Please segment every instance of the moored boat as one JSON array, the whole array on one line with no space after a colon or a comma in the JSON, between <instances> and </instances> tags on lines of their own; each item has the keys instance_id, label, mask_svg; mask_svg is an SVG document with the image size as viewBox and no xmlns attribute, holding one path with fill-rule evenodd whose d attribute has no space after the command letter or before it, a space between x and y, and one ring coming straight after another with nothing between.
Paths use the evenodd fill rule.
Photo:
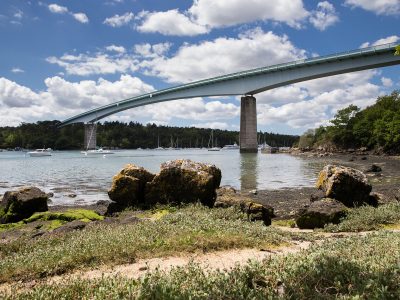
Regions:
<instances>
[{"instance_id":1,"label":"moored boat","mask_svg":"<svg viewBox=\"0 0 400 300\"><path fill-rule=\"evenodd\" d=\"M52 156L52 149L50 148L44 149L45 148L41 149L37 149L34 151L27 152L30 157L39 157Z\"/></svg>"},{"instance_id":2,"label":"moored boat","mask_svg":"<svg viewBox=\"0 0 400 300\"><path fill-rule=\"evenodd\" d=\"M81 151L82 154L87 155L104 155L113 154L115 153L109 150L104 150L103 148L99 148L99 149L83 151Z\"/></svg>"},{"instance_id":3,"label":"moored boat","mask_svg":"<svg viewBox=\"0 0 400 300\"><path fill-rule=\"evenodd\" d=\"M221 149L224 150L236 150L240 149L239 144L238 146L235 142L233 145L226 145Z\"/></svg>"}]
</instances>

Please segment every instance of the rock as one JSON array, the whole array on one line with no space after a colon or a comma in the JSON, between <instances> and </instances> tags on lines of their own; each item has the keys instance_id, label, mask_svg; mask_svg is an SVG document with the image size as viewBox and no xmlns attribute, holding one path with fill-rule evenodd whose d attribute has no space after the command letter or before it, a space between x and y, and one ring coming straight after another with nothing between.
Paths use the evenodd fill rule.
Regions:
<instances>
[{"instance_id":1,"label":"rock","mask_svg":"<svg viewBox=\"0 0 400 300\"><path fill-rule=\"evenodd\" d=\"M264 222L264 224L268 226L271 225L271 221L274 216L274 210L271 206L267 205L260 204L255 202L251 199L243 196L239 194L233 189L229 189L224 187L217 191L217 199L213 207L219 208L220 207L225 208L234 206L240 208L241 211L245 213L250 221L256 221L260 220Z\"/></svg>"},{"instance_id":2,"label":"rock","mask_svg":"<svg viewBox=\"0 0 400 300\"><path fill-rule=\"evenodd\" d=\"M127 164L120 172L120 174L136 178L139 180L140 190L143 194L146 183L152 181L156 175L149 172L145 169L142 167L137 166L133 164Z\"/></svg>"},{"instance_id":3,"label":"rock","mask_svg":"<svg viewBox=\"0 0 400 300\"><path fill-rule=\"evenodd\" d=\"M368 172L372 172L376 173L377 172L381 172L382 170L383 169L379 166L375 164L372 164L371 167L370 167L365 171Z\"/></svg>"},{"instance_id":4,"label":"rock","mask_svg":"<svg viewBox=\"0 0 400 300\"><path fill-rule=\"evenodd\" d=\"M48 203L48 197L46 193L35 187L25 187L15 191L8 191L4 194L3 199L0 203L0 223L6 223L17 222L22 220L28 218L36 212L43 212L48 210L47 201Z\"/></svg>"},{"instance_id":5,"label":"rock","mask_svg":"<svg viewBox=\"0 0 400 300\"><path fill-rule=\"evenodd\" d=\"M325 225L330 223L337 224L340 222L341 218L346 215L347 208L340 202L336 200L328 198L324 198L324 199L317 201L311 203L307 208L300 212L299 216L296 218L296 222L297 226L301 229L306 229L323 228Z\"/></svg>"},{"instance_id":6,"label":"rock","mask_svg":"<svg viewBox=\"0 0 400 300\"><path fill-rule=\"evenodd\" d=\"M108 192L110 199L119 205L113 205L113 209L118 208L119 209L123 209L129 206L137 206L144 203L144 190L147 182L152 180L156 176L149 172L142 167L137 166L132 164L128 164L116 175L113 178L112 186Z\"/></svg>"},{"instance_id":7,"label":"rock","mask_svg":"<svg viewBox=\"0 0 400 300\"><path fill-rule=\"evenodd\" d=\"M252 189L254 190L250 190L249 193L250 194L255 195L259 194L258 193L257 189Z\"/></svg>"},{"instance_id":8,"label":"rock","mask_svg":"<svg viewBox=\"0 0 400 300\"><path fill-rule=\"evenodd\" d=\"M369 159L365 156L361 157L361 160L365 160Z\"/></svg>"},{"instance_id":9,"label":"rock","mask_svg":"<svg viewBox=\"0 0 400 300\"><path fill-rule=\"evenodd\" d=\"M147 205L151 206L157 203L164 204L170 204L190 203L199 201L204 205L211 207L213 206L216 198L216 189L219 187L221 179L221 171L216 166L202 163L197 163L190 160L176 160L167 162L162 164L160 173L156 175L152 181L147 183L145 189L145 201Z\"/></svg>"},{"instance_id":10,"label":"rock","mask_svg":"<svg viewBox=\"0 0 400 300\"><path fill-rule=\"evenodd\" d=\"M111 200L117 203L123 207L131 206L138 203L139 199L140 189L140 180L134 177L118 174L113 177L112 185L108 193Z\"/></svg>"},{"instance_id":11,"label":"rock","mask_svg":"<svg viewBox=\"0 0 400 300\"><path fill-rule=\"evenodd\" d=\"M54 233L65 233L70 232L76 230L81 230L86 227L87 223L79 220L75 220L70 222L69 222L53 230Z\"/></svg>"},{"instance_id":12,"label":"rock","mask_svg":"<svg viewBox=\"0 0 400 300\"><path fill-rule=\"evenodd\" d=\"M316 191L310 195L310 202L313 202L318 201L324 198L325 198L325 194L322 190L318 190Z\"/></svg>"},{"instance_id":13,"label":"rock","mask_svg":"<svg viewBox=\"0 0 400 300\"><path fill-rule=\"evenodd\" d=\"M368 204L373 206L376 207L381 205L386 204L390 202L388 198L384 195L380 193L375 192L371 192L369 198L369 202Z\"/></svg>"},{"instance_id":14,"label":"rock","mask_svg":"<svg viewBox=\"0 0 400 300\"><path fill-rule=\"evenodd\" d=\"M325 192L325 197L334 199L339 201L348 207L354 207L369 203L369 194L372 188L368 183L366 175L360 171L349 167L330 165L326 165L320 173L315 187Z\"/></svg>"}]
</instances>

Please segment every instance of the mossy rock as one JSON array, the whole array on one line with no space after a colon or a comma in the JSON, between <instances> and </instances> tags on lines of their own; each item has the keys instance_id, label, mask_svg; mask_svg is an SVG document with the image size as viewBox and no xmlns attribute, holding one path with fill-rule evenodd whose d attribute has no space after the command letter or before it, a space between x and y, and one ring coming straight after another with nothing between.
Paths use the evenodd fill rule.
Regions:
<instances>
[{"instance_id":1,"label":"mossy rock","mask_svg":"<svg viewBox=\"0 0 400 300\"><path fill-rule=\"evenodd\" d=\"M25 187L15 191L8 191L4 194L3 199L0 203L0 223L15 223L29 217L36 212L43 212L48 210L47 201L48 201L48 197L46 193L35 187Z\"/></svg>"},{"instance_id":2,"label":"mossy rock","mask_svg":"<svg viewBox=\"0 0 400 300\"><path fill-rule=\"evenodd\" d=\"M97 221L105 219L104 217L99 215L95 212L91 210L81 209L70 209L63 212L42 212L33 214L32 216L21 221L14 223L4 224L0 224L0 232L17 229L23 229L28 225L33 223L37 229L48 231L52 231L70 222L78 221L86 223L93 221Z\"/></svg>"},{"instance_id":3,"label":"mossy rock","mask_svg":"<svg viewBox=\"0 0 400 300\"><path fill-rule=\"evenodd\" d=\"M309 207L300 212L299 216L296 218L296 222L297 226L301 229L309 229L322 228L326 225L331 223L336 224L340 223L341 219L346 215L348 208L340 202L334 199L324 198L324 199L317 201L311 203Z\"/></svg>"},{"instance_id":4,"label":"mossy rock","mask_svg":"<svg viewBox=\"0 0 400 300\"><path fill-rule=\"evenodd\" d=\"M145 202L150 208L156 204L175 204L200 202L204 205L211 207L213 206L216 198L216 190L219 186L221 179L221 171L213 165L209 165L201 163L197 163L189 160L176 160L168 162L162 164L160 173L156 175L152 181L147 183L145 189Z\"/></svg>"},{"instance_id":5,"label":"mossy rock","mask_svg":"<svg viewBox=\"0 0 400 300\"><path fill-rule=\"evenodd\" d=\"M105 218L99 215L95 212L91 210L81 209L71 209L64 212L48 212L36 213L29 218L23 220L24 223L30 223L36 221L51 221L56 220L60 221L69 222L76 220L80 220L86 222L94 221L98 220L102 220Z\"/></svg>"},{"instance_id":6,"label":"mossy rock","mask_svg":"<svg viewBox=\"0 0 400 300\"><path fill-rule=\"evenodd\" d=\"M138 204L140 197L141 192L140 187L140 180L134 177L129 176L121 174L118 174L113 177L112 185L108 193L111 200L117 203L123 207L132 206Z\"/></svg>"},{"instance_id":7,"label":"mossy rock","mask_svg":"<svg viewBox=\"0 0 400 300\"><path fill-rule=\"evenodd\" d=\"M339 201L348 207L356 207L365 204L369 204L370 199L369 196L372 188L367 179L366 175L361 171L348 167L332 165L327 165L320 172L316 183L316 187L325 193L325 197L334 199Z\"/></svg>"},{"instance_id":8,"label":"mossy rock","mask_svg":"<svg viewBox=\"0 0 400 300\"><path fill-rule=\"evenodd\" d=\"M250 198L243 196L230 187L224 187L217 190L217 199L214 205L215 208L221 207L226 208L234 206L240 208L241 211L247 215L250 221L263 221L266 226L271 225L272 219L275 215L274 214L274 210L271 206L258 203L255 202Z\"/></svg>"}]
</instances>

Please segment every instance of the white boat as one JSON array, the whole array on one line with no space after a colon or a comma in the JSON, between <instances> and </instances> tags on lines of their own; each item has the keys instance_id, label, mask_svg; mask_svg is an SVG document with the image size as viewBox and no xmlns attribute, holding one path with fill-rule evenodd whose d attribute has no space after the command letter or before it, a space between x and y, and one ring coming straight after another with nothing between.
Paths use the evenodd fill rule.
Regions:
<instances>
[{"instance_id":1,"label":"white boat","mask_svg":"<svg viewBox=\"0 0 400 300\"><path fill-rule=\"evenodd\" d=\"M235 142L233 145L226 145L221 149L224 150L236 150L240 149L239 144L238 146Z\"/></svg>"},{"instance_id":2,"label":"white boat","mask_svg":"<svg viewBox=\"0 0 400 300\"><path fill-rule=\"evenodd\" d=\"M115 153L109 150L105 150L101 148L99 148L99 149L83 151L81 151L82 154L87 155L104 155L113 154Z\"/></svg>"},{"instance_id":3,"label":"white boat","mask_svg":"<svg viewBox=\"0 0 400 300\"><path fill-rule=\"evenodd\" d=\"M37 157L52 156L52 149L50 148L44 149L45 148L41 149L37 149L34 151L32 151L28 152L29 156L33 157Z\"/></svg>"}]
</instances>

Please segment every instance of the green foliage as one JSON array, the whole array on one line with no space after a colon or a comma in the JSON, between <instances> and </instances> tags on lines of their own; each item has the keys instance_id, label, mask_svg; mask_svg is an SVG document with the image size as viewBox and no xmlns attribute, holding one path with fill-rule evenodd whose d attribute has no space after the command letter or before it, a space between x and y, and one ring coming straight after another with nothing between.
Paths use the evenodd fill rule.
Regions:
<instances>
[{"instance_id":1,"label":"green foliage","mask_svg":"<svg viewBox=\"0 0 400 300\"><path fill-rule=\"evenodd\" d=\"M138 123L131 122L127 124L119 122L105 122L97 124L97 142L98 146L111 147L117 147L123 149L148 148L154 148L158 147L158 140L161 147L207 147L211 133L211 129L173 127L163 126L157 126L153 124L142 125ZM18 147L31 149L36 148L49 147L59 150L65 150L80 149L84 148L83 141L84 132L82 124L73 124L59 129L60 121L44 121L33 124L23 123L17 127L0 127L0 148L14 148ZM298 136L269 133L265 133L259 132L259 139L260 143L265 142L272 146L290 146L298 140ZM235 131L219 130L214 130L214 136L217 140L218 146L223 146L227 144L239 143L239 133Z\"/></svg>"},{"instance_id":2,"label":"green foliage","mask_svg":"<svg viewBox=\"0 0 400 300\"><path fill-rule=\"evenodd\" d=\"M400 45L396 46L395 56L396 55L400 55Z\"/></svg>"},{"instance_id":3,"label":"green foliage","mask_svg":"<svg viewBox=\"0 0 400 300\"><path fill-rule=\"evenodd\" d=\"M315 132L313 129L309 129L302 135L301 135L298 143L298 147L301 149L311 149L315 141Z\"/></svg>"},{"instance_id":4,"label":"green foliage","mask_svg":"<svg viewBox=\"0 0 400 300\"><path fill-rule=\"evenodd\" d=\"M315 131L314 146L322 144L331 143L340 148L366 147L370 149L379 148L387 152L396 153L400 153L400 95L398 91L394 91L392 94L379 97L374 105L360 111L358 107L351 105L350 106L338 111L334 118L331 122L332 126L321 127Z\"/></svg>"},{"instance_id":5,"label":"green foliage","mask_svg":"<svg viewBox=\"0 0 400 300\"><path fill-rule=\"evenodd\" d=\"M201 266L194 264L176 268L168 272L156 270L145 275L145 277L138 280L112 276L94 280L82 279L68 279L60 283L39 285L30 290L11 294L8 299L151 299L400 299L400 276L398 266L400 255L398 248L400 241L400 235L395 233L382 232L377 234L370 234L364 237L352 237L327 241L300 253L272 257L261 262L251 262L243 266L238 266L231 270L204 270Z\"/></svg>"},{"instance_id":6,"label":"green foliage","mask_svg":"<svg viewBox=\"0 0 400 300\"><path fill-rule=\"evenodd\" d=\"M264 226L261 222L249 222L246 215L233 208L223 209L211 209L198 205L192 205L169 213L159 211L153 220L143 221L136 224L95 224L80 231L71 232L61 236L57 235L44 236L33 240L29 238L16 240L6 244L0 244L0 282L40 277L61 273L81 267L103 264L130 263L139 258L158 257L198 251L203 252L235 248L257 247L270 248L289 242L291 234L269 227Z\"/></svg>"},{"instance_id":7,"label":"green foliage","mask_svg":"<svg viewBox=\"0 0 400 300\"><path fill-rule=\"evenodd\" d=\"M363 231L376 230L381 228L385 225L394 224L400 224L400 203L391 203L389 204L383 205L376 208L369 206L365 206L349 210L345 218L339 224L335 225L331 224L325 227L324 230L330 232L356 232Z\"/></svg>"}]
</instances>

